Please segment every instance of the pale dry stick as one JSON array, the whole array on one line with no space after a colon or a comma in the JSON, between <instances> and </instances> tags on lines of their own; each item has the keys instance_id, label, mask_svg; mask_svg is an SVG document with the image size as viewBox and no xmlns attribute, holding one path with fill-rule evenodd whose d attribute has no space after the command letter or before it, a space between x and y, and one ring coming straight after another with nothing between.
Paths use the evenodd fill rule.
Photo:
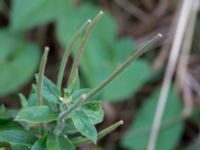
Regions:
<instances>
[{"instance_id":1,"label":"pale dry stick","mask_svg":"<svg viewBox=\"0 0 200 150\"><path fill-rule=\"evenodd\" d=\"M180 15L180 10L179 8L176 12L170 27L168 36L167 37L164 42L163 46L153 64L153 70L158 70L166 60L168 56L169 52L173 37L174 37L175 29L176 29L175 26L177 23L178 16Z\"/></svg>"},{"instance_id":2,"label":"pale dry stick","mask_svg":"<svg viewBox=\"0 0 200 150\"><path fill-rule=\"evenodd\" d=\"M152 18L151 16L146 13L138 7L137 6L133 4L128 1L124 0L114 0L117 5L124 9L124 10L130 14L134 15L138 19L143 22L147 22L150 18Z\"/></svg>"},{"instance_id":3,"label":"pale dry stick","mask_svg":"<svg viewBox=\"0 0 200 150\"><path fill-rule=\"evenodd\" d=\"M179 79L179 81L178 82L182 88L185 82L185 78L186 76L188 63L190 50L192 45L193 36L194 34L194 30L197 18L198 10L199 6L199 2L200 1L196 0L192 8L193 8L190 15L189 20L188 26L186 32L186 36L185 36L182 48L182 52L181 52L179 61L177 69L177 79Z\"/></svg>"},{"instance_id":4,"label":"pale dry stick","mask_svg":"<svg viewBox=\"0 0 200 150\"><path fill-rule=\"evenodd\" d=\"M150 134L150 138L147 146L147 150L155 150L156 144L156 143L160 129L161 122L165 108L169 91L169 89L171 85L173 75L176 67L178 56L180 52L183 39L185 32L185 31L189 17L190 12L192 8L192 5L194 0L184 0L183 3L180 14L179 20L176 28L176 32L172 46L168 63L167 65L166 74L165 74L162 86L161 91L158 102L153 123L152 129Z\"/></svg>"},{"instance_id":5,"label":"pale dry stick","mask_svg":"<svg viewBox=\"0 0 200 150\"><path fill-rule=\"evenodd\" d=\"M193 5L192 10L190 14L189 21L186 31L186 35L183 42L182 51L180 54L180 57L177 69L176 80L176 85L179 85L176 87L178 87L183 90L182 94L183 92L184 107L185 105L183 113L186 119L190 114L191 114L193 106L192 97L192 92L188 86L185 81L186 77L189 57L190 49L191 49L192 41L194 33L194 30L197 18L198 11L199 5L199 0L196 0Z\"/></svg>"}]
</instances>

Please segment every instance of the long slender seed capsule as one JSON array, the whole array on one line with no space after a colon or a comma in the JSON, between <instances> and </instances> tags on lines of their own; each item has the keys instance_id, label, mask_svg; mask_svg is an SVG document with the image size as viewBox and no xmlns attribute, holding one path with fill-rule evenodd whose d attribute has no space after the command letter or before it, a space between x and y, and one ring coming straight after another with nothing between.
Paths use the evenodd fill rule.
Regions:
<instances>
[{"instance_id":1,"label":"long slender seed capsule","mask_svg":"<svg viewBox=\"0 0 200 150\"><path fill-rule=\"evenodd\" d=\"M85 30L91 22L91 20L90 19L86 21L75 34L73 38L72 39L72 40L69 45L64 52L61 62L58 74L57 81L57 87L61 90L62 81L63 81L64 72L69 56L71 52L72 47L73 48L77 41L81 36Z\"/></svg>"},{"instance_id":2,"label":"long slender seed capsule","mask_svg":"<svg viewBox=\"0 0 200 150\"><path fill-rule=\"evenodd\" d=\"M81 43L80 48L78 51L73 63L69 78L68 82L68 86L74 78L80 62L81 57L84 51L86 44L93 29L98 21L99 21L103 14L103 11L100 11L97 15L93 20L89 27L89 28L86 33L84 39L83 37L83 42Z\"/></svg>"},{"instance_id":3,"label":"long slender seed capsule","mask_svg":"<svg viewBox=\"0 0 200 150\"><path fill-rule=\"evenodd\" d=\"M42 105L43 105L43 97L42 90L43 82L43 78L45 70L47 59L49 51L49 47L45 47L44 54L43 54L39 70L38 85L38 94L39 104Z\"/></svg>"},{"instance_id":4,"label":"long slender seed capsule","mask_svg":"<svg viewBox=\"0 0 200 150\"><path fill-rule=\"evenodd\" d=\"M142 48L138 50L132 55L118 68L105 80L98 86L87 95L85 95L83 94L78 101L72 107L61 113L60 118L59 116L58 123L59 121L61 122L67 118L73 112L82 106L85 102L87 100L94 96L101 90L106 86L113 80L122 72L135 60L141 55L149 50L162 36L161 34L157 34L154 38L145 44Z\"/></svg>"},{"instance_id":5,"label":"long slender seed capsule","mask_svg":"<svg viewBox=\"0 0 200 150\"><path fill-rule=\"evenodd\" d=\"M158 33L160 34L158 34L151 40L145 44L142 48L138 50L132 55L119 67L106 79L98 86L94 89L87 95L87 99L88 99L94 96L95 95L105 87L121 73L135 60L144 53L151 49L154 44L162 37L162 34Z\"/></svg>"},{"instance_id":6,"label":"long slender seed capsule","mask_svg":"<svg viewBox=\"0 0 200 150\"><path fill-rule=\"evenodd\" d=\"M110 133L112 132L120 126L123 125L124 122L122 120L118 122L99 132L98 135L98 140ZM74 141L72 138L72 143L77 147L87 144L89 144L93 142L91 140L87 138L84 138L79 140L75 139Z\"/></svg>"}]
</instances>

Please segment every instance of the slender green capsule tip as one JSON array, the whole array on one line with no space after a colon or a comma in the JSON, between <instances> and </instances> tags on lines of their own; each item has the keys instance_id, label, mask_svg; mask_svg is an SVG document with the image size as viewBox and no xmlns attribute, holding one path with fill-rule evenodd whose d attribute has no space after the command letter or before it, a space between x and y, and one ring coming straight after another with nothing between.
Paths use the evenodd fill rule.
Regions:
<instances>
[{"instance_id":1,"label":"slender green capsule tip","mask_svg":"<svg viewBox=\"0 0 200 150\"><path fill-rule=\"evenodd\" d=\"M45 46L44 50L47 52L49 52L50 48L47 46Z\"/></svg>"},{"instance_id":2,"label":"slender green capsule tip","mask_svg":"<svg viewBox=\"0 0 200 150\"><path fill-rule=\"evenodd\" d=\"M161 38L164 36L160 33L158 33L158 36Z\"/></svg>"},{"instance_id":3,"label":"slender green capsule tip","mask_svg":"<svg viewBox=\"0 0 200 150\"><path fill-rule=\"evenodd\" d=\"M103 15L104 13L101 9L99 12L100 15Z\"/></svg>"},{"instance_id":4,"label":"slender green capsule tip","mask_svg":"<svg viewBox=\"0 0 200 150\"><path fill-rule=\"evenodd\" d=\"M89 18L87 21L88 24L91 24L92 22L91 18L90 20Z\"/></svg>"},{"instance_id":5,"label":"slender green capsule tip","mask_svg":"<svg viewBox=\"0 0 200 150\"><path fill-rule=\"evenodd\" d=\"M122 121L121 119L119 122L120 125L123 125L124 123L123 119Z\"/></svg>"},{"instance_id":6,"label":"slender green capsule tip","mask_svg":"<svg viewBox=\"0 0 200 150\"><path fill-rule=\"evenodd\" d=\"M86 94L82 94L81 97L81 99L87 99L87 95Z\"/></svg>"}]
</instances>

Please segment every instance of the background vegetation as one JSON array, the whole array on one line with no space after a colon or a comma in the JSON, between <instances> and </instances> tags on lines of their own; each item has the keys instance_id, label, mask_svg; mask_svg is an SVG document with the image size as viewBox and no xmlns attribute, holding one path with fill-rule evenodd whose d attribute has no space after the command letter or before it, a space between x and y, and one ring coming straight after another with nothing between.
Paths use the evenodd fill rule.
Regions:
<instances>
[{"instance_id":1,"label":"background vegetation","mask_svg":"<svg viewBox=\"0 0 200 150\"><path fill-rule=\"evenodd\" d=\"M103 108L105 112L105 121L97 126L101 129L119 120L124 120L125 124L113 133L103 139L96 145L89 145L80 149L103 150L141 150L146 149L150 135L158 101L163 78L165 74L166 65L175 34L178 17L181 7L181 2L177 1L153 0L144 0L140 1L134 0L115 0L111 1L105 0L87 0L83 1L79 0L34 0L30 1L26 0L0 0L0 103L9 108L19 108L19 103L18 92L28 96L34 76L38 69L44 45L50 46L50 51L46 75L50 78L55 81L58 67L63 51L69 42L76 30L89 18L93 18L99 10L103 10L105 14L93 31L81 60L80 69L81 87L95 87L101 82L123 62L132 53L157 33L161 32L164 36L163 40L158 43L151 52L147 53L136 61L124 72L99 94L104 101ZM200 145L199 140L199 125L200 121L199 114L199 93L200 89L199 82L199 58L199 43L199 19L198 16L194 27L191 31L195 31L191 37L192 41L191 52L186 55L188 58L187 74L184 79L184 84L179 84L183 76L178 73L179 67L176 70L168 96L166 105L161 123L161 127L156 144L156 150L170 150L174 149L195 150L199 149ZM76 51L74 50L67 67L70 68ZM64 79L67 82L70 69L67 69ZM185 37L189 36L190 32L186 32ZM178 66L184 62L179 61ZM1 138L1 129L0 131L0 140Z\"/></svg>"}]
</instances>

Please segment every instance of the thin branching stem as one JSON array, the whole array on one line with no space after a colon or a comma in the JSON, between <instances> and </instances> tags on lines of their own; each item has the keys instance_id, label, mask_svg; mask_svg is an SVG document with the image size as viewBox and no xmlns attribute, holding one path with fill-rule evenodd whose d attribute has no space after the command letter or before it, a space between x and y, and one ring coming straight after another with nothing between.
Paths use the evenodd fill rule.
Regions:
<instances>
[{"instance_id":1,"label":"thin branching stem","mask_svg":"<svg viewBox=\"0 0 200 150\"><path fill-rule=\"evenodd\" d=\"M70 108L65 111L63 111L60 115L58 119L58 123L60 122L64 122L65 118L66 120L70 114L82 106L85 102L87 100L94 96L105 87L113 80L122 72L135 60L141 55L149 50L162 36L161 34L158 34L151 40L145 44L142 48L138 50L132 55L118 68L105 80L98 86L87 95L83 94L80 98L78 102L76 103Z\"/></svg>"},{"instance_id":2,"label":"thin branching stem","mask_svg":"<svg viewBox=\"0 0 200 150\"><path fill-rule=\"evenodd\" d=\"M151 48L162 36L161 34L157 34L154 38L145 44L142 48L138 50L131 56L119 67L106 79L98 86L94 89L87 95L87 99L89 99L95 95L105 87L112 81L120 74L135 60L141 55L147 51L151 49Z\"/></svg>"},{"instance_id":3,"label":"thin branching stem","mask_svg":"<svg viewBox=\"0 0 200 150\"><path fill-rule=\"evenodd\" d=\"M83 42L81 43L80 48L78 51L73 63L69 78L68 82L68 86L70 84L75 77L76 73L77 70L80 62L81 57L83 53L87 42L92 31L96 24L100 19L102 17L103 13L101 10L98 14L93 20L89 27L89 28L86 33L84 39L83 37Z\"/></svg>"},{"instance_id":4,"label":"thin branching stem","mask_svg":"<svg viewBox=\"0 0 200 150\"><path fill-rule=\"evenodd\" d=\"M38 93L37 91L38 95L39 105L43 105L43 93L42 95L43 80L44 74L47 60L49 49L49 47L45 47L44 54L43 54L39 70L38 83L38 89L37 87L38 91Z\"/></svg>"},{"instance_id":5,"label":"thin branching stem","mask_svg":"<svg viewBox=\"0 0 200 150\"><path fill-rule=\"evenodd\" d=\"M97 138L98 136L98 140L102 138L108 134L112 132L118 128L119 126L123 125L124 122L122 120L120 121L119 121L116 123L103 130L99 132ZM93 143L91 142L93 141L87 138L84 138L79 140L75 139L74 142L72 138L72 140L73 144L77 147L87 144Z\"/></svg>"},{"instance_id":6,"label":"thin branching stem","mask_svg":"<svg viewBox=\"0 0 200 150\"><path fill-rule=\"evenodd\" d=\"M57 86L59 89L60 91L61 89L62 83L64 74L64 70L65 70L68 59L71 52L71 50L75 45L76 43L77 45L77 40L81 37L85 30L91 22L90 18L89 20L86 21L75 34L73 38L72 39L72 40L69 45L64 52L61 62L58 74L57 81Z\"/></svg>"}]
</instances>

